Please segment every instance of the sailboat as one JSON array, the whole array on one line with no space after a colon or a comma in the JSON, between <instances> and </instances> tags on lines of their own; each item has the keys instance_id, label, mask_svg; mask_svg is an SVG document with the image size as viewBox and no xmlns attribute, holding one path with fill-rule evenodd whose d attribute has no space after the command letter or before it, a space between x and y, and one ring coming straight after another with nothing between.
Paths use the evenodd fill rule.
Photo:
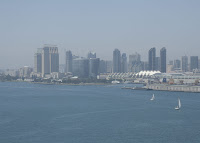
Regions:
<instances>
[{"instance_id":1,"label":"sailboat","mask_svg":"<svg viewBox=\"0 0 200 143\"><path fill-rule=\"evenodd\" d=\"M179 97L178 99L178 106L175 107L175 110L179 110L181 107L181 103Z\"/></svg>"},{"instance_id":2,"label":"sailboat","mask_svg":"<svg viewBox=\"0 0 200 143\"><path fill-rule=\"evenodd\" d=\"M150 100L154 100L155 98L154 93L152 97Z\"/></svg>"}]
</instances>

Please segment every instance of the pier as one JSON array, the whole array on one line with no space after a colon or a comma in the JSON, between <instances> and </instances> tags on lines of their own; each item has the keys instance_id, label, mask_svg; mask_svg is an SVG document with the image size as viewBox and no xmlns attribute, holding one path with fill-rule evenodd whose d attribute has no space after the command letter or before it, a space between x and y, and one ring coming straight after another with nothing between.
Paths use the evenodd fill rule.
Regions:
<instances>
[{"instance_id":1,"label":"pier","mask_svg":"<svg viewBox=\"0 0 200 143\"><path fill-rule=\"evenodd\" d=\"M148 90L153 90L166 91L170 91L185 92L200 92L200 86L184 85L176 85L160 84L149 84L148 86L147 84L145 88Z\"/></svg>"}]
</instances>

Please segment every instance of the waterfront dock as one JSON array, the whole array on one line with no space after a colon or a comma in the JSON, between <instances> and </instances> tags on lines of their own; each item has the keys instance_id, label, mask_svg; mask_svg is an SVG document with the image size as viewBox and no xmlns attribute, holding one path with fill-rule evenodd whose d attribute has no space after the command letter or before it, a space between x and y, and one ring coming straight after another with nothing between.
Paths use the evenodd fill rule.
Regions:
<instances>
[{"instance_id":1,"label":"waterfront dock","mask_svg":"<svg viewBox=\"0 0 200 143\"><path fill-rule=\"evenodd\" d=\"M195 92L200 93L200 86L186 85L176 85L160 84L149 84L148 86L147 84L145 88L148 90L153 90L166 91L170 91L185 92Z\"/></svg>"}]
</instances>

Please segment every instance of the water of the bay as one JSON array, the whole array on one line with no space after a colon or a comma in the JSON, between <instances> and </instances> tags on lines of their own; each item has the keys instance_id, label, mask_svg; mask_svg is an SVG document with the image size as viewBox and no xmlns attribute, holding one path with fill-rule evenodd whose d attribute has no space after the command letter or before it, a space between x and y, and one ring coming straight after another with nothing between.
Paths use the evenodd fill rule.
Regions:
<instances>
[{"instance_id":1,"label":"water of the bay","mask_svg":"<svg viewBox=\"0 0 200 143\"><path fill-rule=\"evenodd\" d=\"M200 93L191 93L156 91L150 91L134 90L120 89L124 86L136 86L134 85L101 85L81 86L59 85L52 85L34 84L22 82L0 82L0 143L200 143ZM182 106L181 110L173 110L178 103L178 97L181 100ZM155 100L150 102L151 95L155 93Z\"/></svg>"}]
</instances>

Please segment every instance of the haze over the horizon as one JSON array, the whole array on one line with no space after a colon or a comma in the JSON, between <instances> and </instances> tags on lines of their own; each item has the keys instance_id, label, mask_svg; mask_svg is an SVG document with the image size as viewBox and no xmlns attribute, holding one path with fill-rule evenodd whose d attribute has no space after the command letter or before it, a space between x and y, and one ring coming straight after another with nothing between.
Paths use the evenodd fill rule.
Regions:
<instances>
[{"instance_id":1,"label":"haze over the horizon","mask_svg":"<svg viewBox=\"0 0 200 143\"><path fill-rule=\"evenodd\" d=\"M200 34L200 7L200 0L169 0L165 1L157 0L153 0L149 1L145 0L100 0L102 1L86 0L82 1L78 0L69 1L65 0L6 0L0 0L0 15L1 19L0 28L1 49L0 56L0 68L12 68L26 65L33 66L34 53L45 44L52 44L58 46L60 55L60 63L64 63L64 50L71 50L75 55L86 56L87 52L92 51L96 52L98 57L102 59L111 60L113 50L117 48L128 55L137 52L141 54L143 60L147 60L147 54L149 49L153 47L157 47L157 55L159 54L159 50L163 47L167 47L167 58L172 60L180 57L183 55L191 55L200 56L200 44L199 40Z\"/></svg>"}]
</instances>

